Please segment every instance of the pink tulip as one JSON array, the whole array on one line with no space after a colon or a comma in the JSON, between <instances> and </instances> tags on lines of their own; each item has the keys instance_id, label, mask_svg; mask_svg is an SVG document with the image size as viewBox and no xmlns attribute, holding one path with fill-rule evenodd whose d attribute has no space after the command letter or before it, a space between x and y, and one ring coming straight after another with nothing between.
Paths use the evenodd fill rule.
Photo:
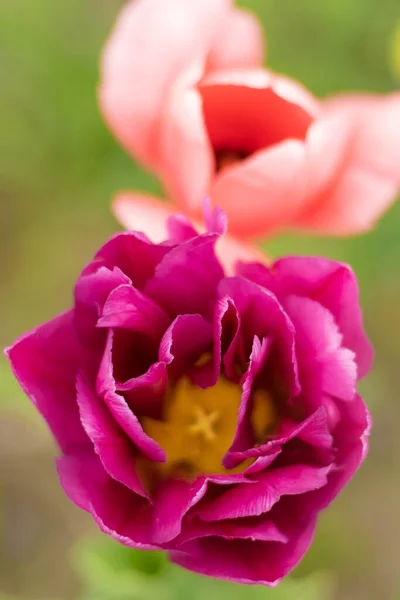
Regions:
<instances>
[{"instance_id":1,"label":"pink tulip","mask_svg":"<svg viewBox=\"0 0 400 600\"><path fill-rule=\"evenodd\" d=\"M162 180L168 197L183 212L193 218L199 218L203 197L208 196L228 214L231 234L244 239L252 239L284 229L298 229L324 234L347 235L367 231L396 198L400 188L400 94L352 94L319 101L297 82L263 68L263 37L259 24L251 14L234 7L231 0L136 0L127 4L121 13L104 51L99 96L103 114L112 132L128 151ZM115 209L127 226L145 206L125 194L116 200ZM147 230L151 234L155 226L151 221Z\"/></svg>"}]
</instances>

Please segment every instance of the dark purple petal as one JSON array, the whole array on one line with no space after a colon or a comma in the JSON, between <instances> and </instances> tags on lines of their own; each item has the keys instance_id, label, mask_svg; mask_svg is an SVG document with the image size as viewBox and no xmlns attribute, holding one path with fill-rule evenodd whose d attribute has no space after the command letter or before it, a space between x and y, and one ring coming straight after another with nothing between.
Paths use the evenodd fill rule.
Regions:
<instances>
[{"instance_id":1,"label":"dark purple petal","mask_svg":"<svg viewBox=\"0 0 400 600\"><path fill-rule=\"evenodd\" d=\"M286 387L288 396L296 396L300 392L295 351L295 330L288 316L274 294L252 282L238 277L223 279L218 287L220 297L226 296L232 299L240 317L242 331L247 340L249 355L255 334L260 338L270 338L274 343L274 363L273 370L275 375L279 380L279 385Z\"/></svg>"},{"instance_id":2,"label":"dark purple petal","mask_svg":"<svg viewBox=\"0 0 400 600\"><path fill-rule=\"evenodd\" d=\"M167 459L164 451L156 442L145 433L138 418L132 411L125 399L121 394L116 393L116 386L113 374L113 367L111 357L113 338L113 331L110 329L103 358L99 370L96 385L97 393L104 401L115 420L140 451L148 458L154 461L163 462Z\"/></svg>"},{"instance_id":3,"label":"dark purple petal","mask_svg":"<svg viewBox=\"0 0 400 600\"><path fill-rule=\"evenodd\" d=\"M286 543L245 540L227 540L217 537L204 538L185 544L178 550L170 553L171 560L182 567L201 574L246 584L252 583L274 586L298 564L308 549L313 539L316 523L314 519L306 523L301 530Z\"/></svg>"},{"instance_id":4,"label":"dark purple petal","mask_svg":"<svg viewBox=\"0 0 400 600\"><path fill-rule=\"evenodd\" d=\"M256 337L254 337L253 346L248 369L244 377L242 397L239 408L236 433L231 447L222 462L226 468L231 468L236 467L240 460L238 460L238 453L243 452L254 445L255 441L250 418L250 408L249 407L253 384L255 379L265 364L271 350L271 341L266 337L262 342Z\"/></svg>"},{"instance_id":5,"label":"dark purple petal","mask_svg":"<svg viewBox=\"0 0 400 600\"><path fill-rule=\"evenodd\" d=\"M76 395L75 384L77 372L81 366L82 352L75 332L73 311L61 315L21 337L6 352L10 361L14 374L22 388L47 422L60 447L63 452L68 452L77 447L90 447L90 443L80 421Z\"/></svg>"},{"instance_id":6,"label":"dark purple petal","mask_svg":"<svg viewBox=\"0 0 400 600\"><path fill-rule=\"evenodd\" d=\"M178 315L174 321L165 333L161 341L159 351L159 361L169 366L168 371L171 378L176 379L180 376L184 375L186 370L192 366L210 347L212 342L212 330L211 325L200 315L196 314Z\"/></svg>"},{"instance_id":7,"label":"dark purple petal","mask_svg":"<svg viewBox=\"0 0 400 600\"><path fill-rule=\"evenodd\" d=\"M141 292L130 285L121 285L113 290L108 297L105 303L99 320L96 326L101 327L123 328L146 334L159 340L170 323L170 319L165 312L151 299L147 297Z\"/></svg>"},{"instance_id":8,"label":"dark purple petal","mask_svg":"<svg viewBox=\"0 0 400 600\"><path fill-rule=\"evenodd\" d=\"M245 519L225 520L210 522L204 522L197 518L189 520L185 524L182 532L174 542L177 548L181 545L197 538L212 537L219 537L230 540L237 539L246 539L262 541L278 542L287 543L289 540L288 536L266 515L255 519L249 518Z\"/></svg>"},{"instance_id":9,"label":"dark purple petal","mask_svg":"<svg viewBox=\"0 0 400 600\"><path fill-rule=\"evenodd\" d=\"M151 506L148 502L119 483L110 478L103 468L98 458L93 454L87 455L65 456L57 460L57 467L61 483L65 492L72 501L85 510L91 513L100 529L119 542L134 548L145 549L157 549L151 543L150 539L151 515Z\"/></svg>"},{"instance_id":10,"label":"dark purple petal","mask_svg":"<svg viewBox=\"0 0 400 600\"><path fill-rule=\"evenodd\" d=\"M192 239L177 246L169 251L157 266L153 277L147 281L144 291L167 311L173 315L198 313L207 315L216 296L216 286L223 276L223 270L215 255L214 246L218 235L206 234Z\"/></svg>"},{"instance_id":11,"label":"dark purple petal","mask_svg":"<svg viewBox=\"0 0 400 600\"><path fill-rule=\"evenodd\" d=\"M253 485L238 485L226 491L216 499L211 500L196 510L196 515L204 521L212 521L224 519L233 519L260 515L269 511L279 500L283 495L298 495L323 487L327 482L327 477L330 467L323 467L317 468L304 465L293 465L293 466L278 468L265 471L257 476L257 482Z\"/></svg>"},{"instance_id":12,"label":"dark purple petal","mask_svg":"<svg viewBox=\"0 0 400 600\"><path fill-rule=\"evenodd\" d=\"M240 327L239 316L231 299L225 297L217 300L214 308L212 332L212 353L210 361L203 365L194 367L190 373L193 382L201 388L213 387L217 382L221 374L221 360L223 357L223 364L231 376L234 365L234 361L236 357L236 352L240 343ZM228 373L225 374L229 377Z\"/></svg>"}]
</instances>

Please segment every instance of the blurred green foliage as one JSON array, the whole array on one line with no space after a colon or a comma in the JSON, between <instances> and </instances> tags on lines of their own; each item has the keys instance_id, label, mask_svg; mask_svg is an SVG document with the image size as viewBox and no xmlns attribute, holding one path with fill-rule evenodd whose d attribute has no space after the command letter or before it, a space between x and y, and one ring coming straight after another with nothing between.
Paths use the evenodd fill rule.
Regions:
<instances>
[{"instance_id":1,"label":"blurred green foliage","mask_svg":"<svg viewBox=\"0 0 400 600\"><path fill-rule=\"evenodd\" d=\"M394 30L392 38L390 39L389 50L389 57L393 72L398 81L400 81L400 19Z\"/></svg>"},{"instance_id":2,"label":"blurred green foliage","mask_svg":"<svg viewBox=\"0 0 400 600\"><path fill-rule=\"evenodd\" d=\"M160 193L159 185L119 148L101 121L96 104L99 53L122 0L14 0L0 4L0 43L3 72L0 100L0 127L2 134L0 169L1 216L0 220L1 282L0 309L0 343L4 345L25 330L69 306L74 278L102 241L118 227L109 210L110 197L119 189L140 189ZM377 367L362 388L372 410L375 424L370 457L360 474L321 520L315 543L299 569L302 580L291 579L275 590L245 588L198 577L168 564L163 556L133 552L104 539L78 544L74 562L82 577L85 596L79 600L167 599L192 598L270 598L274 600L330 600L331 576L309 574L328 568L338 581L338 590L331 593L341 600L391 598L397 582L400 559L398 505L400 490L398 429L400 406L398 402L400 338L396 330L400 300L400 203L395 206L370 235L345 241L285 235L265 243L273 257L284 253L323 254L351 263L359 277L367 327L377 348ZM263 21L268 37L268 64L300 80L320 97L343 90L391 91L400 85L400 45L392 26L400 20L399 0L243 0L240 4L256 11ZM59 532L46 527L46 505L43 500L43 514L36 517L43 525L31 556L24 553L18 561L7 546L0 551L0 589L11 593L0 600L16 600L15 596L43 599L44 589L54 591L51 597L65 600L73 595L45 568L38 582L37 555L42 553L44 566L51 551L68 564L59 546L77 517L71 508L70 523L59 517ZM15 382L4 359L0 357L0 443L4 440L1 424L5 415L29 418L42 425L40 419ZM25 484L32 462L16 460L14 446L0 446L11 476L7 480L0 469L0 500L7 499L10 487ZM30 479L26 502L42 493L43 478L50 479L54 471L47 470ZM8 527L18 532L26 504L8 518ZM30 456L29 440L18 437L17 444Z\"/></svg>"}]
</instances>

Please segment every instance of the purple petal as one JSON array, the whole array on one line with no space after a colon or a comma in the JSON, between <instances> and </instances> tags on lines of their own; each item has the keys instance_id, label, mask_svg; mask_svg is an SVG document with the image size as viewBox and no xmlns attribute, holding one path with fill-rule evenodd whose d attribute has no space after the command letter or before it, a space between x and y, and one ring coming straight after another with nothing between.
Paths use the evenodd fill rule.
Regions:
<instances>
[{"instance_id":1,"label":"purple petal","mask_svg":"<svg viewBox=\"0 0 400 600\"><path fill-rule=\"evenodd\" d=\"M101 266L105 266L112 271L114 267L118 267L129 279L134 287L142 291L147 281L153 277L157 266L170 251L170 247L162 245L153 244L144 234L130 231L127 231L113 236L97 253L94 260L85 270L83 274L89 273Z\"/></svg>"},{"instance_id":2,"label":"purple petal","mask_svg":"<svg viewBox=\"0 0 400 600\"><path fill-rule=\"evenodd\" d=\"M216 286L223 276L223 270L215 255L214 246L218 236L207 234L192 239L177 246L171 250L158 265L153 276L147 283L144 289L145 293L152 298L171 314L176 315L193 313L206 314L210 309L212 303L215 299L216 293Z\"/></svg>"},{"instance_id":3,"label":"purple petal","mask_svg":"<svg viewBox=\"0 0 400 600\"><path fill-rule=\"evenodd\" d=\"M175 379L184 374L186 370L210 348L212 341L212 331L211 326L201 315L195 314L185 314L177 317L165 333L161 341L159 351L159 361L169 365L168 371L171 377Z\"/></svg>"},{"instance_id":4,"label":"purple petal","mask_svg":"<svg viewBox=\"0 0 400 600\"><path fill-rule=\"evenodd\" d=\"M250 411L249 407L253 384L254 380L265 364L271 349L271 342L266 337L262 342L255 336L253 342L253 346L248 369L244 378L243 391L239 409L237 427L234 439L231 447L222 462L226 468L232 468L238 465L238 452L242 452L254 445L254 437L250 420Z\"/></svg>"},{"instance_id":5,"label":"purple petal","mask_svg":"<svg viewBox=\"0 0 400 600\"><path fill-rule=\"evenodd\" d=\"M113 290L108 297L104 305L101 316L97 324L98 327L119 327L146 334L159 339L170 324L170 320L166 313L152 300L130 285L121 285Z\"/></svg>"},{"instance_id":6,"label":"purple petal","mask_svg":"<svg viewBox=\"0 0 400 600\"><path fill-rule=\"evenodd\" d=\"M87 434L92 441L105 469L113 479L127 486L138 495L148 498L138 475L136 467L137 455L134 454L132 445L120 429L116 425L107 409L82 376L78 376L77 385L77 399L80 410L81 421Z\"/></svg>"},{"instance_id":7,"label":"purple petal","mask_svg":"<svg viewBox=\"0 0 400 600\"><path fill-rule=\"evenodd\" d=\"M113 375L113 367L111 357L113 338L113 331L110 330L102 362L98 374L96 386L98 395L102 398L116 421L139 450L148 458L153 461L164 462L166 459L166 454L158 444L144 432L138 418L131 410L124 397L116 392L116 386Z\"/></svg>"},{"instance_id":8,"label":"purple petal","mask_svg":"<svg viewBox=\"0 0 400 600\"><path fill-rule=\"evenodd\" d=\"M109 477L103 468L98 458L94 455L81 455L77 456L65 456L57 460L57 466L61 484L65 492L72 501L85 510L91 513L100 529L122 544L141 549L158 549L150 542L151 508L148 502Z\"/></svg>"},{"instance_id":9,"label":"purple petal","mask_svg":"<svg viewBox=\"0 0 400 600\"><path fill-rule=\"evenodd\" d=\"M218 207L213 208L211 202L210 198L206 198L203 202L203 215L207 230L210 233L215 233L221 236L227 233L228 226L228 221L226 213Z\"/></svg>"},{"instance_id":10,"label":"purple petal","mask_svg":"<svg viewBox=\"0 0 400 600\"><path fill-rule=\"evenodd\" d=\"M300 562L310 545L314 535L316 523L315 519L309 521L300 532L287 543L269 542L246 540L227 540L217 537L204 538L185 544L178 550L170 553L171 560L182 567L201 574L246 584L260 584L270 586L275 586Z\"/></svg>"},{"instance_id":11,"label":"purple petal","mask_svg":"<svg viewBox=\"0 0 400 600\"><path fill-rule=\"evenodd\" d=\"M130 283L129 278L124 275L120 269L114 268L111 270L105 267L100 267L95 271L81 276L76 284L74 292L75 298L75 308L74 321L81 341L85 346L92 345L101 345L104 336L103 332L96 331L97 322L107 298L113 289L123 284ZM99 262L95 264L99 266Z\"/></svg>"},{"instance_id":12,"label":"purple petal","mask_svg":"<svg viewBox=\"0 0 400 600\"><path fill-rule=\"evenodd\" d=\"M180 534L182 527L182 520L185 515L193 506L199 502L206 492L207 488L207 479L203 477L199 477L193 482L189 482L176 479L170 479L164 482L158 491L155 499L152 528L152 539L155 544L165 544L172 540Z\"/></svg>"},{"instance_id":13,"label":"purple petal","mask_svg":"<svg viewBox=\"0 0 400 600\"><path fill-rule=\"evenodd\" d=\"M247 338L250 349L255 335L261 338L271 338L274 342L274 361L273 370L281 385L286 385L288 396L296 396L300 392L295 351L295 330L288 316L274 294L250 281L237 277L232 278L226 278L220 283L218 291L221 297L227 296L232 299L240 316L242 332Z\"/></svg>"},{"instance_id":14,"label":"purple petal","mask_svg":"<svg viewBox=\"0 0 400 600\"><path fill-rule=\"evenodd\" d=\"M320 303L332 313L343 336L344 346L355 352L360 377L364 376L370 369L373 356L373 350L369 341L364 332L359 304L359 295L357 281L351 268L347 265L323 258L315 257L287 257L277 261L270 270L261 264L249 264L241 263L238 267L239 274L271 290L281 298L289 295L306 296Z\"/></svg>"},{"instance_id":15,"label":"purple petal","mask_svg":"<svg viewBox=\"0 0 400 600\"><path fill-rule=\"evenodd\" d=\"M257 483L253 485L238 485L226 491L219 497L198 508L196 515L204 521L211 521L223 519L233 519L260 515L269 511L279 500L283 495L298 495L323 487L327 482L327 474L330 467L317 468L304 465L295 465L266 471L259 475Z\"/></svg>"},{"instance_id":16,"label":"purple petal","mask_svg":"<svg viewBox=\"0 0 400 600\"><path fill-rule=\"evenodd\" d=\"M6 352L10 361L14 374L22 388L32 401L47 422L62 451L67 452L76 447L90 447L90 443L80 421L75 386L77 371L82 355L81 349L77 339L73 322L73 311L61 315L21 337Z\"/></svg>"},{"instance_id":17,"label":"purple petal","mask_svg":"<svg viewBox=\"0 0 400 600\"><path fill-rule=\"evenodd\" d=\"M190 222L184 215L179 213L176 213L168 218L167 225L167 229L170 240L176 243L181 243L189 240L199 235Z\"/></svg>"},{"instance_id":18,"label":"purple petal","mask_svg":"<svg viewBox=\"0 0 400 600\"><path fill-rule=\"evenodd\" d=\"M287 419L283 419L280 424L278 431L266 443L242 452L230 452L230 458L242 461L248 458L252 458L267 457L283 449L288 442L297 438L318 449L330 450L333 445L333 438L328 427L326 411L323 406L321 407L300 423Z\"/></svg>"},{"instance_id":19,"label":"purple petal","mask_svg":"<svg viewBox=\"0 0 400 600\"><path fill-rule=\"evenodd\" d=\"M285 302L285 307L296 329L296 348L304 399L308 396L316 398L317 404L311 408L315 409L320 403L324 394L345 400L352 400L356 392L357 369L352 351L342 346L343 339L331 313L318 302L303 297L289 296Z\"/></svg>"},{"instance_id":20,"label":"purple petal","mask_svg":"<svg viewBox=\"0 0 400 600\"><path fill-rule=\"evenodd\" d=\"M177 548L181 545L197 538L201 538L215 536L230 540L237 539L248 539L262 541L279 542L286 543L290 540L287 535L279 529L277 525L266 515L252 519L223 520L212 522L204 522L199 519L194 519L187 522L178 538L174 540Z\"/></svg>"},{"instance_id":21,"label":"purple petal","mask_svg":"<svg viewBox=\"0 0 400 600\"><path fill-rule=\"evenodd\" d=\"M235 351L239 343L240 329L239 317L233 302L227 296L217 301L214 308L212 332L213 330L212 356L211 360L206 364L191 369L190 374L193 382L201 388L213 387L217 382L221 374L221 359L224 354L224 364L231 372L233 359L236 358L232 355ZM229 353L227 358L226 353Z\"/></svg>"}]
</instances>

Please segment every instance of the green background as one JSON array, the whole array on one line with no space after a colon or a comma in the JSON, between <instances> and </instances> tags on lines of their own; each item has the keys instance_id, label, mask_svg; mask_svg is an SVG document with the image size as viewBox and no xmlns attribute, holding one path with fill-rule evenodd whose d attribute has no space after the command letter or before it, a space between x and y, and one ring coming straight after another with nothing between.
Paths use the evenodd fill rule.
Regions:
<instances>
[{"instance_id":1,"label":"green background","mask_svg":"<svg viewBox=\"0 0 400 600\"><path fill-rule=\"evenodd\" d=\"M139 557L96 536L92 520L69 503L59 489L53 463L55 448L49 435L12 378L5 360L0 358L0 600L35 597L39 600L153 598L205 597L329 600L393 600L398 588L400 556L399 476L400 378L400 270L400 204L396 205L371 234L346 241L288 236L268 241L268 252L274 256L286 253L319 253L350 262L359 276L366 324L377 351L376 367L362 387L375 421L369 458L355 479L321 519L315 544L295 574L296 579L273 591L214 583L169 567L158 557ZM0 39L2 75L0 102L1 155L0 166L0 346L5 346L19 334L70 305L72 285L81 268L105 238L119 227L109 212L110 196L122 187L157 191L157 185L118 147L102 123L96 107L95 89L98 77L98 55L122 0L14 0L0 4ZM390 71L389 45L396 20L400 19L399 0L248 0L239 4L254 9L263 20L268 38L268 64L300 80L317 95L324 96L342 90L392 91L398 85Z\"/></svg>"}]
</instances>

